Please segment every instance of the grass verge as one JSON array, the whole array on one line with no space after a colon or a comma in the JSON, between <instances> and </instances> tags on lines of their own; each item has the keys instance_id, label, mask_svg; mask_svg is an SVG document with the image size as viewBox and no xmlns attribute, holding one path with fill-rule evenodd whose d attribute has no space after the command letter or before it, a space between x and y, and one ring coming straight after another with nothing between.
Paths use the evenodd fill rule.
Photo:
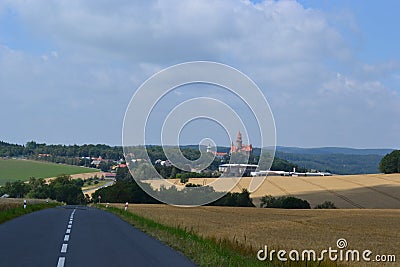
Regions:
<instances>
[{"instance_id":1,"label":"grass verge","mask_svg":"<svg viewBox=\"0 0 400 267\"><path fill-rule=\"evenodd\" d=\"M180 227L176 227L168 226L119 208L113 207L106 207L103 205L95 205L97 207L115 214L127 222L144 232L168 245L174 249L181 252L194 262L200 266L291 266L340 266L335 263L323 262L288 262L284 263L279 261L267 262L260 261L256 258L257 252L252 246L241 243L237 240L219 239L200 236L191 229Z\"/></svg>"},{"instance_id":2,"label":"grass verge","mask_svg":"<svg viewBox=\"0 0 400 267\"><path fill-rule=\"evenodd\" d=\"M23 215L43 209L55 207L59 205L59 203L53 202L49 202L51 203L30 204L24 209L22 205L18 203L12 203L0 205L0 224L4 222Z\"/></svg>"}]
</instances>

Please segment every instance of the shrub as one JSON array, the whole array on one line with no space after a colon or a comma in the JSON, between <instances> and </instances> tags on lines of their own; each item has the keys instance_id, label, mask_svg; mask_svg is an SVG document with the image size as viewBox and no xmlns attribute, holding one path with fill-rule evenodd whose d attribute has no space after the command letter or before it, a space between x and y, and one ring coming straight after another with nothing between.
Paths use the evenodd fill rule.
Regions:
<instances>
[{"instance_id":1,"label":"shrub","mask_svg":"<svg viewBox=\"0 0 400 267\"><path fill-rule=\"evenodd\" d=\"M289 196L274 197L270 195L268 195L261 198L261 202L260 207L271 208L295 209L310 209L311 207L309 203L305 200L300 199L295 197Z\"/></svg>"},{"instance_id":2,"label":"shrub","mask_svg":"<svg viewBox=\"0 0 400 267\"><path fill-rule=\"evenodd\" d=\"M315 206L315 209L336 209L336 207L334 203L330 201L326 201L322 203Z\"/></svg>"},{"instance_id":3,"label":"shrub","mask_svg":"<svg viewBox=\"0 0 400 267\"><path fill-rule=\"evenodd\" d=\"M250 197L250 193L245 189L243 189L241 193L237 193L237 192L233 193L229 192L221 198L207 205L214 206L225 206L246 207L255 207Z\"/></svg>"}]
</instances>

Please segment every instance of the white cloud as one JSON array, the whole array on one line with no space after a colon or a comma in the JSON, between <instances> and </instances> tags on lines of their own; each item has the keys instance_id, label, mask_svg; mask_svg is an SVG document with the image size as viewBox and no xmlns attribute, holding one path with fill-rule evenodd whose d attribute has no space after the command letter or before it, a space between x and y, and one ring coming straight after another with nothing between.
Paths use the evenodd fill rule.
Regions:
<instances>
[{"instance_id":1,"label":"white cloud","mask_svg":"<svg viewBox=\"0 0 400 267\"><path fill-rule=\"evenodd\" d=\"M295 1L265 1L258 4L241 1L120 1L116 4L109 1L8 1L7 7L16 13L24 27L36 38L48 43L51 49L37 56L22 48L14 49L6 43L0 49L0 67L5 70L0 73L0 84L3 95L13 96L11 101L0 101L4 105L22 104L16 95L22 95L23 105L32 109L46 105L56 110L61 107L78 111L70 116L77 120L82 112L95 109L109 120L118 121L106 134L111 136L106 142L118 143L123 111L134 89L148 77L164 67L185 61L196 60L213 60L229 64L243 71L256 81L270 102L277 119L278 141L284 145L311 146L335 145L358 146L393 146L397 139L389 132L400 129L399 93L391 86L399 85L398 62L371 64L356 61L357 51L352 40L342 33L345 23L336 28L337 19L314 9L306 9ZM351 22L347 31L360 32L352 15L345 13L344 21ZM370 129L371 121L363 117L375 119L384 130L378 128ZM341 135L331 134L336 128L345 129ZM90 125L100 132L99 120ZM371 136L385 135L384 141L378 141ZM318 132L311 126L323 125ZM293 134L293 124L298 130ZM389 86L387 79L392 79Z\"/></svg>"}]
</instances>

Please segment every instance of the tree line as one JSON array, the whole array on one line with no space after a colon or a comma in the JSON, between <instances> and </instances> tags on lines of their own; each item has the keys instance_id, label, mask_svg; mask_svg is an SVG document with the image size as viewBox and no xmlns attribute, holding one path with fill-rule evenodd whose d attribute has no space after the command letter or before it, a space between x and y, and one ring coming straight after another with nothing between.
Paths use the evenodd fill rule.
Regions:
<instances>
[{"instance_id":1,"label":"tree line","mask_svg":"<svg viewBox=\"0 0 400 267\"><path fill-rule=\"evenodd\" d=\"M88 199L88 197L85 198L81 189L82 183L81 179L72 180L71 176L65 175L61 175L47 183L43 178L37 178L31 177L28 182L19 181L11 182L7 182L4 186L0 187L0 196L6 194L10 197L17 198L26 198L47 199L51 199L56 200L60 202L64 202L68 204L85 204Z\"/></svg>"},{"instance_id":2,"label":"tree line","mask_svg":"<svg viewBox=\"0 0 400 267\"><path fill-rule=\"evenodd\" d=\"M94 144L74 145L48 145L44 143L38 143L34 141L27 142L25 145L11 144L0 141L0 157L18 157L22 156L37 160L42 160L57 163L99 168L103 171L109 171L111 167L116 163L113 162L124 158L122 146L110 146L102 144L92 145ZM167 160L163 147L156 145L150 145L145 148L152 164L154 164L157 171L163 178L176 178L186 180L190 177L196 177L196 173L190 173L171 166L155 164L157 160ZM270 170L276 170L291 171L294 167L298 171L305 173L306 169L286 160L275 157ZM213 172L218 172L218 168L221 164L230 162L230 155L222 158L215 157L210 166L199 176L206 177L213 177L217 174ZM186 147L181 147L180 149L184 157L192 161L197 160L201 154L198 148ZM259 163L262 170L268 168L266 162L259 162L260 157L256 154L251 154L248 159L248 163L253 164ZM96 158L100 157L113 161L103 161L98 165L91 165L92 157ZM241 159L240 155L233 155L233 159ZM139 171L147 172L146 167ZM138 154L137 157L145 156Z\"/></svg>"},{"instance_id":3,"label":"tree line","mask_svg":"<svg viewBox=\"0 0 400 267\"><path fill-rule=\"evenodd\" d=\"M123 203L127 202L131 203L154 204L160 203L158 200L149 195L138 185L129 172L128 168L119 168L116 175L116 183L111 186L102 188L96 191L92 196L94 200L98 199L100 195L102 202L119 203ZM207 205L216 206L230 206L255 207L248 191L244 190L240 193L233 193L229 192L221 198ZM187 190L191 187L197 187L201 185L187 184L186 186ZM149 184L145 184L141 185L146 187L151 190ZM208 187L204 190L213 191L212 187Z\"/></svg>"},{"instance_id":4,"label":"tree line","mask_svg":"<svg viewBox=\"0 0 400 267\"><path fill-rule=\"evenodd\" d=\"M10 144L2 141L0 141L0 157L15 157L24 156L28 157L37 155L42 154L49 154L53 157L67 158L82 157L99 157L116 160L123 158L123 152L122 147L118 146L110 146L102 144L98 144L94 145L93 144L75 145L48 145L44 143L37 143L34 141L27 142L25 145L14 144Z\"/></svg>"}]
</instances>

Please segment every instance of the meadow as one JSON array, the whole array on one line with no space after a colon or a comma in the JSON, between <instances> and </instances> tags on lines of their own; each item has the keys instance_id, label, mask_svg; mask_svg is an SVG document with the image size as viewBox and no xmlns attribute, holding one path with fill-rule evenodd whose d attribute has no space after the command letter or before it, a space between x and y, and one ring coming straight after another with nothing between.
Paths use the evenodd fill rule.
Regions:
<instances>
[{"instance_id":1,"label":"meadow","mask_svg":"<svg viewBox=\"0 0 400 267\"><path fill-rule=\"evenodd\" d=\"M291 210L256 208L222 207L205 207L185 208L163 205L129 204L129 211L167 226L189 229L200 236L220 240L228 240L251 248L253 252L258 250L266 245L274 249L296 250L312 249L320 251L329 247L336 248L336 241L341 238L347 239L348 249L356 249L360 251L367 249L371 250L374 254L388 254L400 256L400 210L367 210L363 209L311 210ZM113 204L116 206L122 208L123 204Z\"/></svg>"},{"instance_id":2,"label":"meadow","mask_svg":"<svg viewBox=\"0 0 400 267\"><path fill-rule=\"evenodd\" d=\"M76 166L62 164L58 164L46 162L35 161L31 160L13 159L0 159L0 185L4 185L6 182L10 182L18 180L22 180L24 181L29 179L29 177L42 178L48 178L57 176L63 174L71 175L76 174L98 172L99 170L95 169Z\"/></svg>"}]
</instances>

